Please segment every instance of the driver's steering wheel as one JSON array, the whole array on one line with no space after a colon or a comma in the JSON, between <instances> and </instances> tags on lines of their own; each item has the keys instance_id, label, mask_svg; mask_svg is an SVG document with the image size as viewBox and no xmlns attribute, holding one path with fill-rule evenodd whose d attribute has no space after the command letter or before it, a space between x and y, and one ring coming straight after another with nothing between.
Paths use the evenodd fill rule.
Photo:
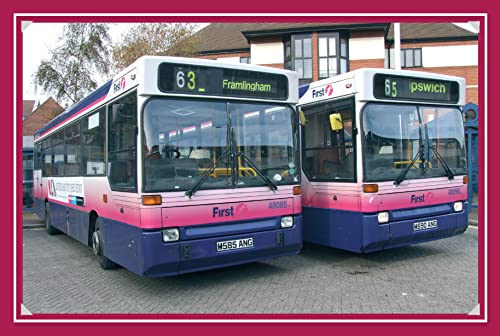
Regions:
<instances>
[{"instance_id":1,"label":"driver's steering wheel","mask_svg":"<svg viewBox=\"0 0 500 336\"><path fill-rule=\"evenodd\" d=\"M176 159L180 157L180 153L179 149L171 148L163 150L168 153L168 152L172 152L176 153L176 156L174 158Z\"/></svg>"}]
</instances>

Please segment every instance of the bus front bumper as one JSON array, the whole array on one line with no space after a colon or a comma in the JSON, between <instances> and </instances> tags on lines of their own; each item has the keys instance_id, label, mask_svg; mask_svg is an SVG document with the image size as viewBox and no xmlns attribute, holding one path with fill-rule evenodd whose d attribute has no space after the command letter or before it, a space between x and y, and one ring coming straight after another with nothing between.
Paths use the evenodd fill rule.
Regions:
<instances>
[{"instance_id":1,"label":"bus front bumper","mask_svg":"<svg viewBox=\"0 0 500 336\"><path fill-rule=\"evenodd\" d=\"M143 265L138 273L143 276L154 277L161 277L194 272L259 261L277 257L298 254L302 247L302 216L294 216L294 226L289 228L237 234L180 241L169 243L163 243L161 231L143 232L142 237Z\"/></svg>"},{"instance_id":2,"label":"bus front bumper","mask_svg":"<svg viewBox=\"0 0 500 336\"><path fill-rule=\"evenodd\" d=\"M389 249L421 243L450 237L464 233L468 226L468 205L464 202L464 210L460 212L408 219L390 222L386 224L378 224L377 219L377 215L364 215L363 252L367 253L385 249Z\"/></svg>"},{"instance_id":3,"label":"bus front bumper","mask_svg":"<svg viewBox=\"0 0 500 336\"><path fill-rule=\"evenodd\" d=\"M468 227L468 203L464 202L462 212L452 212L452 204L446 204L425 208L390 212L390 222L383 224L378 224L377 213L369 214L351 211L303 207L304 225L304 241L359 253L368 253L388 249L416 244L449 237L463 233Z\"/></svg>"}]
</instances>

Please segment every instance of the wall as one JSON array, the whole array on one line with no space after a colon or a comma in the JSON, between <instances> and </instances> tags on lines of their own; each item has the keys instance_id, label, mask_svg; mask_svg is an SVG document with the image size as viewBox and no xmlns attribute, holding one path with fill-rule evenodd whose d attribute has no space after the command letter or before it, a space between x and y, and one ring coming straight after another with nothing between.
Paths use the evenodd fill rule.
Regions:
<instances>
[{"instance_id":1,"label":"wall","mask_svg":"<svg viewBox=\"0 0 500 336\"><path fill-rule=\"evenodd\" d=\"M429 72L441 74L448 75L456 76L465 78L466 82L466 103L472 102L478 104L478 66L462 66L458 67L445 67L423 68L412 68L408 70L416 71Z\"/></svg>"},{"instance_id":2,"label":"wall","mask_svg":"<svg viewBox=\"0 0 500 336\"><path fill-rule=\"evenodd\" d=\"M412 68L408 68L408 70L430 72L461 77L465 78L466 82L466 102L472 102L478 105L478 48L477 41L462 41L458 42L408 43L401 46L402 49L409 48L422 48L422 67ZM394 50L390 48L391 58L394 57Z\"/></svg>"},{"instance_id":3,"label":"wall","mask_svg":"<svg viewBox=\"0 0 500 336\"><path fill-rule=\"evenodd\" d=\"M231 59L237 57L238 59L241 57L250 57L250 52L239 52L237 53L221 53L217 54L205 55L197 56L197 58L206 59L219 60L217 59L221 60L225 58Z\"/></svg>"},{"instance_id":4,"label":"wall","mask_svg":"<svg viewBox=\"0 0 500 336\"><path fill-rule=\"evenodd\" d=\"M361 68L384 68L385 52L385 40L383 32L354 32L350 34L349 43L349 70L352 71Z\"/></svg>"},{"instance_id":5,"label":"wall","mask_svg":"<svg viewBox=\"0 0 500 336\"><path fill-rule=\"evenodd\" d=\"M261 65L264 64L284 64L284 45L282 41L275 41L277 42L255 43L251 43L251 64Z\"/></svg>"},{"instance_id":6,"label":"wall","mask_svg":"<svg viewBox=\"0 0 500 336\"><path fill-rule=\"evenodd\" d=\"M385 58L385 43L384 36L378 33L376 34L371 34L371 36L367 34L351 34L349 41L349 57L351 61L356 60L380 60Z\"/></svg>"},{"instance_id":7,"label":"wall","mask_svg":"<svg viewBox=\"0 0 500 336\"><path fill-rule=\"evenodd\" d=\"M371 60L350 60L349 64L350 70L351 71L361 68L384 68L384 59L375 59Z\"/></svg>"},{"instance_id":8,"label":"wall","mask_svg":"<svg viewBox=\"0 0 500 336\"><path fill-rule=\"evenodd\" d=\"M423 68L407 68L410 70L431 72L462 77L466 78L466 102L473 102L478 104L478 41L459 41L455 42L403 43L401 48L422 48L422 56ZM351 32L349 40L349 71L361 68L386 68L387 61L385 55L386 51L383 32ZM284 46L281 38L260 38L250 41L250 52L246 53L221 54L201 57L215 59L226 58L230 61L236 61L237 58L251 55L251 63L278 68L284 68ZM318 48L317 33L313 32L313 80L318 80ZM391 58L395 56L392 48L390 48Z\"/></svg>"},{"instance_id":9,"label":"wall","mask_svg":"<svg viewBox=\"0 0 500 336\"><path fill-rule=\"evenodd\" d=\"M47 101L42 104L30 115L23 121L23 136L34 136L35 131L39 129L51 120L64 111L64 109L56 102L51 97Z\"/></svg>"}]
</instances>

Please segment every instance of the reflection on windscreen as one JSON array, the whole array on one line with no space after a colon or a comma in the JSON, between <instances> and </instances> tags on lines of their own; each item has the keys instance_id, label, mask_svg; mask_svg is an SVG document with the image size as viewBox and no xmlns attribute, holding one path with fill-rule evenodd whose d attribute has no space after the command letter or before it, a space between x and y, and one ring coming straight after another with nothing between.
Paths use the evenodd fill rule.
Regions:
<instances>
[{"instance_id":1,"label":"reflection on windscreen","mask_svg":"<svg viewBox=\"0 0 500 336\"><path fill-rule=\"evenodd\" d=\"M464 134L461 113L457 108L408 105L384 104L368 104L363 113L363 143L364 173L365 181L380 181L395 180L401 173L415 159L415 163L408 171L406 179L413 179L446 176L445 171L430 147L434 146L455 175L466 174L466 164ZM424 151L425 167L418 152L421 148L423 144Z\"/></svg>"},{"instance_id":2,"label":"reflection on windscreen","mask_svg":"<svg viewBox=\"0 0 500 336\"><path fill-rule=\"evenodd\" d=\"M163 99L155 99L148 102L144 110L144 128L142 137L144 148L144 191L187 191L214 165L214 169L200 189L243 187L265 185L264 181L257 176L257 172L239 159L238 163L236 185L232 185L231 172L231 155L223 155L228 150L229 124L233 127L238 152L242 152L269 178L278 185L297 183L298 177L292 116L292 110L287 106L277 105L201 100Z\"/></svg>"}]
</instances>

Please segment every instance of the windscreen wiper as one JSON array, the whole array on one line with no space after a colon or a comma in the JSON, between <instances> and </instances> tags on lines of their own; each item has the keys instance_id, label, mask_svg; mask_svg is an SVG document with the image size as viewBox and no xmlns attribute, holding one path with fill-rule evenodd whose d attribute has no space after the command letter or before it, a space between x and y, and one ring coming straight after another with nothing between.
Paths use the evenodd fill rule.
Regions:
<instances>
[{"instance_id":1,"label":"windscreen wiper","mask_svg":"<svg viewBox=\"0 0 500 336\"><path fill-rule=\"evenodd\" d=\"M194 186L189 190L185 192L185 195L189 198L190 198L198 191L200 187L208 178L214 171L217 165L217 163L231 155L232 152L230 147L220 155L216 160L212 162L209 168L204 172L202 176Z\"/></svg>"},{"instance_id":2,"label":"windscreen wiper","mask_svg":"<svg viewBox=\"0 0 500 336\"><path fill-rule=\"evenodd\" d=\"M406 168L397 178L394 183L395 186L398 186L405 178L409 170L415 163L420 156L421 164L421 174L424 175L426 174L426 169L425 167L426 163L425 152L425 148L422 131L422 120L419 112L417 114L420 125L419 126L419 150L415 156L410 164ZM427 132L427 125L425 125L426 137L428 137Z\"/></svg>"},{"instance_id":3,"label":"windscreen wiper","mask_svg":"<svg viewBox=\"0 0 500 336\"><path fill-rule=\"evenodd\" d=\"M238 165L239 163L237 159L240 158L257 173L257 175L271 188L274 193L278 188L275 183L270 180L262 171L262 170L255 165L243 152L239 152L237 147L236 138L234 134L234 130L235 129L231 128L231 135L232 147L237 154L236 156L236 160L233 161L233 166L235 170L235 179L233 179L233 183L237 183L238 177L239 169Z\"/></svg>"},{"instance_id":4,"label":"windscreen wiper","mask_svg":"<svg viewBox=\"0 0 500 336\"><path fill-rule=\"evenodd\" d=\"M262 171L262 170L255 165L243 152L239 152L237 156L242 158L243 161L249 166L253 169L254 169L258 176L270 187L273 192L275 192L278 188L275 183L270 180Z\"/></svg>"},{"instance_id":5,"label":"windscreen wiper","mask_svg":"<svg viewBox=\"0 0 500 336\"><path fill-rule=\"evenodd\" d=\"M208 178L214 171L218 163L222 160L226 158L231 158L231 172L232 182L234 186L234 153L232 136L231 132L232 128L231 113L230 115L229 103L226 103L227 126L226 124L227 129L226 138L227 148L215 161L211 163L210 167L204 173L200 179L189 190L185 192L185 196L191 199L192 196L198 191L201 186Z\"/></svg>"},{"instance_id":6,"label":"windscreen wiper","mask_svg":"<svg viewBox=\"0 0 500 336\"><path fill-rule=\"evenodd\" d=\"M397 186L404 180L409 170L415 163L418 159L419 157L422 159L424 155L424 150L422 147L417 153L411 162L405 169L397 178L394 182L394 185ZM422 164L424 164L423 161Z\"/></svg>"},{"instance_id":7,"label":"windscreen wiper","mask_svg":"<svg viewBox=\"0 0 500 336\"><path fill-rule=\"evenodd\" d=\"M229 157L231 158L231 179L233 187L238 183L237 179L238 171L238 159L240 156L242 160L253 169L254 169L258 176L262 178L274 193L278 188L268 177L264 175L262 171L242 152L238 153L235 155L233 154L237 151L237 147L234 134L234 130L235 129L231 128L228 133L229 139L229 145L226 151L219 156L210 166L207 170L198 181L190 190L186 191L185 195L190 198L198 191L200 187L208 178L212 174L216 167L217 163Z\"/></svg>"},{"instance_id":8,"label":"windscreen wiper","mask_svg":"<svg viewBox=\"0 0 500 336\"><path fill-rule=\"evenodd\" d=\"M438 160L442 165L447 175L449 180L450 180L454 179L454 175L449 167L438 151L437 148L437 146L433 146L432 144L428 143L428 147L432 150ZM426 138L429 142L428 129L427 124L425 126Z\"/></svg>"},{"instance_id":9,"label":"windscreen wiper","mask_svg":"<svg viewBox=\"0 0 500 336\"><path fill-rule=\"evenodd\" d=\"M450 180L454 179L454 175L453 173L445 161L440 154L437 149L437 146L428 146L430 147L440 163L441 163L447 175L449 180Z\"/></svg>"},{"instance_id":10,"label":"windscreen wiper","mask_svg":"<svg viewBox=\"0 0 500 336\"><path fill-rule=\"evenodd\" d=\"M236 141L235 139L234 128L231 126L229 130L228 141L229 147L231 152L230 156L231 160L231 182L233 187L239 184L238 174L239 170L239 163L237 159L237 153L238 151Z\"/></svg>"}]
</instances>

